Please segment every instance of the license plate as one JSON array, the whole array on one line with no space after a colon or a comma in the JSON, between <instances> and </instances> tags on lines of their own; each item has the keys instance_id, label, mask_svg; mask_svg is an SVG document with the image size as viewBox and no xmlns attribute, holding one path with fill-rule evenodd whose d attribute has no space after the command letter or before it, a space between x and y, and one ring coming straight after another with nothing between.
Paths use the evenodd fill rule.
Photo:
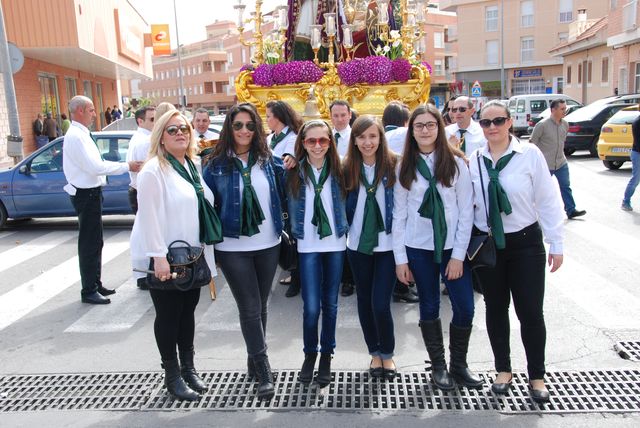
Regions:
<instances>
[{"instance_id":1,"label":"license plate","mask_svg":"<svg viewBox=\"0 0 640 428\"><path fill-rule=\"evenodd\" d=\"M611 149L611 152L616 153L630 153L631 149L632 148L625 148L617 147Z\"/></svg>"}]
</instances>

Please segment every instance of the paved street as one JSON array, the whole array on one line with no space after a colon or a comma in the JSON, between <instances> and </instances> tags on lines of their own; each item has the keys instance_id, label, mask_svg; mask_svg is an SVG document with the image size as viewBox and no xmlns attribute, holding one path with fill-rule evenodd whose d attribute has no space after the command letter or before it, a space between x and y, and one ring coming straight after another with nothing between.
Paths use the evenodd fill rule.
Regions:
<instances>
[{"instance_id":1,"label":"paved street","mask_svg":"<svg viewBox=\"0 0 640 428\"><path fill-rule=\"evenodd\" d=\"M10 223L0 234L0 375L25 374L160 371L159 358L153 337L153 307L147 292L139 291L131 278L128 242L133 217L106 217L103 280L108 288L118 288L111 305L99 307L80 304L75 219L38 220ZM620 211L622 193L631 173L629 162L619 171L607 171L599 160L579 154L570 158L571 181L578 209L587 209L587 216L566 223L565 263L558 273L548 274L545 311L548 332L547 371L639 369L638 363L623 360L612 350L615 341L640 339L640 258L640 197L631 201L638 211L631 213ZM83 426L148 426L162 424L241 426L256 422L266 426L299 424L302 416L309 426L343 425L348 426L388 424L392 420L406 425L430 423L438 425L485 426L489 424L556 426L560 423L571 426L638 426L640 418L636 415L508 416L492 412L474 413L425 411L423 415L378 412L340 413L307 413L239 412L48 412L0 413L0 426L16 426L45 424ZM199 370L244 370L246 357L237 319L236 305L223 278L218 276L218 299L212 302L204 288L196 315L196 362ZM294 370L302 363L302 303L299 297L289 299L284 296L286 289L275 281L270 299L268 341L272 368ZM342 370L365 370L369 361L358 322L355 296L340 298L337 343L333 367ZM396 363L401 371L421 372L426 356L417 324L418 313L416 305L393 303L396 337ZM476 294L476 315L469 356L470 367L481 372L492 370L492 357L486 333L482 296ZM512 346L514 369L523 372L525 365L516 317L512 314ZM442 323L447 325L451 315L448 299L443 297Z\"/></svg>"}]
</instances>

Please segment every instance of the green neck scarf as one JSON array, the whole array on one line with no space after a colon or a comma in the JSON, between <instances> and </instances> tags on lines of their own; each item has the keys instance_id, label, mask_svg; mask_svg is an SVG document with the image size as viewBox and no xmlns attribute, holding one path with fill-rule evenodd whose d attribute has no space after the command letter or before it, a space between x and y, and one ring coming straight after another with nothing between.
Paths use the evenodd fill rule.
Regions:
<instances>
[{"instance_id":1,"label":"green neck scarf","mask_svg":"<svg viewBox=\"0 0 640 428\"><path fill-rule=\"evenodd\" d=\"M273 150L277 145L280 142L291 132L291 129L288 129L286 133L285 132L281 132L278 134L274 134L271 140L270 144L270 148Z\"/></svg>"},{"instance_id":2,"label":"green neck scarf","mask_svg":"<svg viewBox=\"0 0 640 428\"><path fill-rule=\"evenodd\" d=\"M385 231L384 223L380 208L376 198L377 185L375 183L375 174L374 177L374 184L369 184L366 177L364 164L361 169L361 179L366 191L366 197L364 209L362 228L357 251L365 254L372 255L374 249L378 244L378 233Z\"/></svg>"},{"instance_id":3,"label":"green neck scarf","mask_svg":"<svg viewBox=\"0 0 640 428\"><path fill-rule=\"evenodd\" d=\"M447 234L447 229L444 205L441 197L436 187L437 183L435 176L431 174L427 164L422 156L418 155L417 164L417 171L429 182L429 186L424 195L422 203L418 211L421 217L427 218L431 219L433 229L434 243L434 262L439 263L442 261L442 255Z\"/></svg>"},{"instance_id":4,"label":"green neck scarf","mask_svg":"<svg viewBox=\"0 0 640 428\"><path fill-rule=\"evenodd\" d=\"M186 169L177 159L170 154L167 154L166 157L169 162L177 173L194 187L198 201L199 229L199 236L200 242L211 245L223 241L221 222L216 212L205 196L203 187L201 183L199 174L193 162L190 158L186 158L187 164L189 168L189 173Z\"/></svg>"},{"instance_id":5,"label":"green neck scarf","mask_svg":"<svg viewBox=\"0 0 640 428\"><path fill-rule=\"evenodd\" d=\"M505 238L503 225L501 217L501 211L507 215L511 214L512 208L507 195L499 181L499 172L504 169L515 153L513 152L499 159L494 169L492 166L492 161L483 156L484 162L489 178L488 190L489 208L489 221L496 245L496 248L501 249L505 248Z\"/></svg>"},{"instance_id":6,"label":"green neck scarf","mask_svg":"<svg viewBox=\"0 0 640 428\"><path fill-rule=\"evenodd\" d=\"M240 173L243 183L243 188L241 205L240 226L240 234L246 236L252 236L259 233L259 226L265 218L254 189L251 183L251 170L256 162L251 151L248 158L247 167L243 167L242 160L236 157L233 160L234 164Z\"/></svg>"},{"instance_id":7,"label":"green neck scarf","mask_svg":"<svg viewBox=\"0 0 640 428\"><path fill-rule=\"evenodd\" d=\"M317 227L317 232L321 239L331 235L332 233L329 220L323 205L322 203L321 194L324 185L329 176L329 173L326 159L322 168L318 182L316 182L315 175L312 165L308 161L306 162L307 168L307 175L313 184L314 190L313 215L311 222L313 225Z\"/></svg>"},{"instance_id":8,"label":"green neck scarf","mask_svg":"<svg viewBox=\"0 0 640 428\"><path fill-rule=\"evenodd\" d=\"M460 137L460 149L464 154L466 146L465 135L465 134L467 131L467 129L459 129Z\"/></svg>"}]
</instances>

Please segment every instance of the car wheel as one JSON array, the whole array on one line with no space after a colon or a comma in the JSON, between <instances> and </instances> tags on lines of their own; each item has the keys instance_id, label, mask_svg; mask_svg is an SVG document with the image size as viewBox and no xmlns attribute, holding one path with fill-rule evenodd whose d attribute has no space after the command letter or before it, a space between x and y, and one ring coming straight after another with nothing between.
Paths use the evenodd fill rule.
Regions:
<instances>
[{"instance_id":1,"label":"car wheel","mask_svg":"<svg viewBox=\"0 0 640 428\"><path fill-rule=\"evenodd\" d=\"M624 161L610 161L604 160L603 163L605 166L607 168L611 170L616 170L620 168L624 163Z\"/></svg>"},{"instance_id":2,"label":"car wheel","mask_svg":"<svg viewBox=\"0 0 640 428\"><path fill-rule=\"evenodd\" d=\"M571 148L564 148L564 152L565 156L569 156L573 154L575 151L575 149Z\"/></svg>"},{"instance_id":3,"label":"car wheel","mask_svg":"<svg viewBox=\"0 0 640 428\"><path fill-rule=\"evenodd\" d=\"M595 137L589 149L589 152L592 157L598 157L597 144L599 137L599 135Z\"/></svg>"},{"instance_id":4,"label":"car wheel","mask_svg":"<svg viewBox=\"0 0 640 428\"><path fill-rule=\"evenodd\" d=\"M6 224L8 218L7 211L1 201L0 204L0 228L3 228Z\"/></svg>"}]
</instances>

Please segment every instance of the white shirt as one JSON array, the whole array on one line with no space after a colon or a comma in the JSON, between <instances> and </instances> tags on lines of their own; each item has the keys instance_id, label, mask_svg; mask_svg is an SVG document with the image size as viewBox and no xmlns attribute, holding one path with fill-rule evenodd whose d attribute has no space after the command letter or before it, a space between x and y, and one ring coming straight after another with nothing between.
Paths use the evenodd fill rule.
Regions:
<instances>
[{"instance_id":1,"label":"white shirt","mask_svg":"<svg viewBox=\"0 0 640 428\"><path fill-rule=\"evenodd\" d=\"M341 131L339 131L334 128L332 132L335 137L336 132L340 134L339 138L336 142L338 154L341 159L346 155L348 149L350 138L351 131L351 127L347 126L346 128Z\"/></svg>"},{"instance_id":2,"label":"white shirt","mask_svg":"<svg viewBox=\"0 0 640 428\"><path fill-rule=\"evenodd\" d=\"M255 251L273 247L279 244L280 239L277 235L274 226L271 211L271 196L269 183L263 169L256 163L251 169L251 183L258 198L259 203L265 218L258 227L260 233L250 236L252 237L241 235L237 238L225 237L223 241L215 245L215 250L226 251L242 252L249 251ZM242 194L244 187L241 177L239 183L240 200L242 205ZM248 163L241 160L245 169Z\"/></svg>"},{"instance_id":3,"label":"white shirt","mask_svg":"<svg viewBox=\"0 0 640 428\"><path fill-rule=\"evenodd\" d=\"M500 173L499 180L507 195L513 210L510 215L501 214L505 233L511 233L516 232L538 221L544 234L546 242L550 244L550 254L563 254L563 227L564 217L563 206L557 182L550 176L547 164L541 151L533 144L520 142L517 138L512 137L509 147L502 156L506 156L512 151L516 153ZM474 223L477 228L483 231L488 231L487 219L481 186L476 152L471 155L469 165L471 177L473 183L475 208ZM489 181L484 162L480 158L486 196ZM492 159L487 146L477 151L486 157Z\"/></svg>"},{"instance_id":4,"label":"white shirt","mask_svg":"<svg viewBox=\"0 0 640 428\"><path fill-rule=\"evenodd\" d=\"M146 161L149 153L151 132L145 128L139 127L133 135L129 143L126 159L127 163L131 161ZM136 181L138 173L130 171L129 173L130 177L130 186L136 189Z\"/></svg>"},{"instance_id":5,"label":"white shirt","mask_svg":"<svg viewBox=\"0 0 640 428\"><path fill-rule=\"evenodd\" d=\"M194 128L194 134L197 141L201 139L200 135L203 135L205 140L218 139L219 137L218 135L211 131L207 129L205 133L201 134Z\"/></svg>"},{"instance_id":6,"label":"white shirt","mask_svg":"<svg viewBox=\"0 0 640 428\"><path fill-rule=\"evenodd\" d=\"M360 184L357 203L354 215L347 238L347 246L350 250L357 251L359 244L363 224L363 220L366 197L366 191L364 185ZM376 252L392 251L392 234L387 234L386 230L378 233L378 245L372 250ZM381 212L383 220L386 220L386 210L384 186L381 180L376 189L376 193L375 197ZM365 175L369 183L372 183L375 178L375 165L371 166L364 164Z\"/></svg>"},{"instance_id":7,"label":"white shirt","mask_svg":"<svg viewBox=\"0 0 640 428\"><path fill-rule=\"evenodd\" d=\"M272 150L272 153L276 156L281 158L285 153L293 156L295 152L295 145L297 134L292 131L287 134ZM275 134L273 133L267 136L267 145L271 148L271 141ZM288 133L289 127L285 127L281 132Z\"/></svg>"},{"instance_id":8,"label":"white shirt","mask_svg":"<svg viewBox=\"0 0 640 428\"><path fill-rule=\"evenodd\" d=\"M486 146L486 140L482 128L479 123L470 119L470 123L464 135L465 141L465 154L467 158L477 149ZM461 136L459 131L459 127L457 123L453 123L445 128L445 133L448 140L451 135L455 135L460 140Z\"/></svg>"},{"instance_id":9,"label":"white shirt","mask_svg":"<svg viewBox=\"0 0 640 428\"><path fill-rule=\"evenodd\" d=\"M96 144L92 138L89 130L79 122L73 121L64 139L64 145L63 168L68 184L64 186L64 190L70 195L76 195L76 188L88 189L106 185L106 175L119 175L128 171L129 167L127 163L116 162L103 160Z\"/></svg>"},{"instance_id":10,"label":"white shirt","mask_svg":"<svg viewBox=\"0 0 640 428\"><path fill-rule=\"evenodd\" d=\"M393 239L394 255L396 264L404 264L408 263L405 246L418 249L434 250L434 241L433 228L431 219L422 217L418 212L423 200L424 195L429 186L429 182L416 170L417 179L412 184L410 190L405 189L397 180L394 189L394 206L392 231ZM473 191L467 166L463 159L456 157L458 173L454 178L451 187L444 187L439 181L436 186L443 202L447 229L447 234L444 249L452 249L452 258L459 260L464 260L469 243L473 224ZM430 171L434 174L435 153L428 155L419 154L425 160Z\"/></svg>"},{"instance_id":11,"label":"white shirt","mask_svg":"<svg viewBox=\"0 0 640 428\"><path fill-rule=\"evenodd\" d=\"M398 155L402 155L403 153L406 139L407 129L406 127L398 127L398 128L388 131L385 134L389 149Z\"/></svg>"},{"instance_id":12,"label":"white shirt","mask_svg":"<svg viewBox=\"0 0 640 428\"><path fill-rule=\"evenodd\" d=\"M332 188L332 176L329 175L320 194L323 206L329 220L332 234L320 240L317 229L311 222L313 215L313 207L315 192L313 184L308 178L305 188L305 204L304 227L304 239L297 240L298 252L303 253L329 252L344 251L346 248L346 239L345 235L339 238L336 234L335 222L333 210L333 204L331 186ZM319 180L320 172L315 167L311 167L317 181Z\"/></svg>"},{"instance_id":13,"label":"white shirt","mask_svg":"<svg viewBox=\"0 0 640 428\"><path fill-rule=\"evenodd\" d=\"M149 269L149 257L162 257L166 256L169 244L176 240L183 240L194 246L200 246L199 227L198 200L193 186L178 174L171 165L161 167L157 156L147 161L137 177L138 193L138 210L131 234L130 242L132 263L133 267L139 269ZM216 273L213 246L207 245L204 253L208 264L214 277ZM214 200L213 194L205 182L201 179L206 198L213 206ZM134 277L145 277L144 273L134 272ZM199 160L194 158L197 169L201 171ZM188 167L185 162L185 168L189 171Z\"/></svg>"}]
</instances>

